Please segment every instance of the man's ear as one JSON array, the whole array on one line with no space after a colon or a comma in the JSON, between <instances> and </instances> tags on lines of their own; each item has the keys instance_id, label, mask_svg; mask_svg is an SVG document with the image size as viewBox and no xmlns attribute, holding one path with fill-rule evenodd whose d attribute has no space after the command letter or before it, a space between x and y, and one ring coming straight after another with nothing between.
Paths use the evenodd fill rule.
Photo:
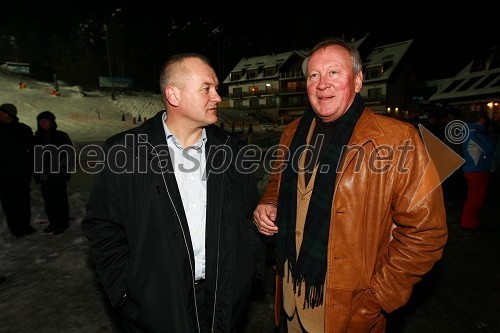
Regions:
<instances>
[{"instance_id":1,"label":"man's ear","mask_svg":"<svg viewBox=\"0 0 500 333\"><path fill-rule=\"evenodd\" d=\"M179 102L178 96L179 98L179 92L176 88L172 86L169 86L165 88L165 95L168 102L170 104L174 106L178 106Z\"/></svg>"},{"instance_id":2,"label":"man's ear","mask_svg":"<svg viewBox=\"0 0 500 333\"><path fill-rule=\"evenodd\" d=\"M363 73L361 71L356 75L355 80L355 92L358 93L360 92L363 84Z\"/></svg>"}]
</instances>

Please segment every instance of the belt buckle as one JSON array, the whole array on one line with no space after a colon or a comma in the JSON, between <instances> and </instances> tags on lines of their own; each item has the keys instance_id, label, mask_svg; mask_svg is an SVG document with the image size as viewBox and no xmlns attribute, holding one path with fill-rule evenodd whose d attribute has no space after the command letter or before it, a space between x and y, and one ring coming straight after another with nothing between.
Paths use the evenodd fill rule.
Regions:
<instances>
[{"instance_id":1,"label":"belt buckle","mask_svg":"<svg viewBox=\"0 0 500 333\"><path fill-rule=\"evenodd\" d=\"M195 280L194 284L195 286L199 286L201 284L206 280L204 279L197 279L199 280Z\"/></svg>"}]
</instances>

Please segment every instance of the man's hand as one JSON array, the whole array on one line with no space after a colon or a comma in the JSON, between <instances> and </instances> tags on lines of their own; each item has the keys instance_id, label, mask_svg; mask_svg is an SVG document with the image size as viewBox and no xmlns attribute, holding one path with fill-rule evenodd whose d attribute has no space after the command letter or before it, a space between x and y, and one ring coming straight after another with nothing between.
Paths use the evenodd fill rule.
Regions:
<instances>
[{"instance_id":1,"label":"man's hand","mask_svg":"<svg viewBox=\"0 0 500 333\"><path fill-rule=\"evenodd\" d=\"M271 236L278 232L278 228L275 224L277 209L274 205L268 204L259 204L256 208L253 213L253 221L257 228L258 228L259 232L267 236Z\"/></svg>"}]
</instances>

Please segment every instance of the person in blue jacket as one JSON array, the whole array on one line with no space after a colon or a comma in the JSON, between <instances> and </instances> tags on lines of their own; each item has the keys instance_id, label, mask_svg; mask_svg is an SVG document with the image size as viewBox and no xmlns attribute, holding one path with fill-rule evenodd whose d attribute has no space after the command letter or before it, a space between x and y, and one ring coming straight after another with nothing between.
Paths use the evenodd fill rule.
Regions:
<instances>
[{"instance_id":1,"label":"person in blue jacket","mask_svg":"<svg viewBox=\"0 0 500 333\"><path fill-rule=\"evenodd\" d=\"M480 225L480 211L483 206L487 193L490 172L492 167L493 157L492 155L495 148L495 142L487 136L487 131L490 120L488 116L484 114L480 114L475 122L467 123L469 134L467 138L463 143L463 153L465 161L462 168L467 184L467 196L464 205L461 218L460 226L465 229L477 229Z\"/></svg>"}]
</instances>

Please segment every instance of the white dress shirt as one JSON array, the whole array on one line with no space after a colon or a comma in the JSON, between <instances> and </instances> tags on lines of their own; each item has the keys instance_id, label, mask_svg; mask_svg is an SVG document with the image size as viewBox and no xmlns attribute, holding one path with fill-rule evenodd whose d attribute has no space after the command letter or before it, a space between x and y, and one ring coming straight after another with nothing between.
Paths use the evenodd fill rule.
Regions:
<instances>
[{"instance_id":1,"label":"white dress shirt","mask_svg":"<svg viewBox=\"0 0 500 333\"><path fill-rule=\"evenodd\" d=\"M205 279L205 238L206 224L207 184L205 174L204 176L206 161L205 150L206 132L204 128L202 134L199 140L195 144L188 147L182 147L179 141L171 132L168 128L165 122L167 116L165 112L163 115L163 124L175 175L181 197L189 228L194 253L195 265L195 280L201 279Z\"/></svg>"}]
</instances>

